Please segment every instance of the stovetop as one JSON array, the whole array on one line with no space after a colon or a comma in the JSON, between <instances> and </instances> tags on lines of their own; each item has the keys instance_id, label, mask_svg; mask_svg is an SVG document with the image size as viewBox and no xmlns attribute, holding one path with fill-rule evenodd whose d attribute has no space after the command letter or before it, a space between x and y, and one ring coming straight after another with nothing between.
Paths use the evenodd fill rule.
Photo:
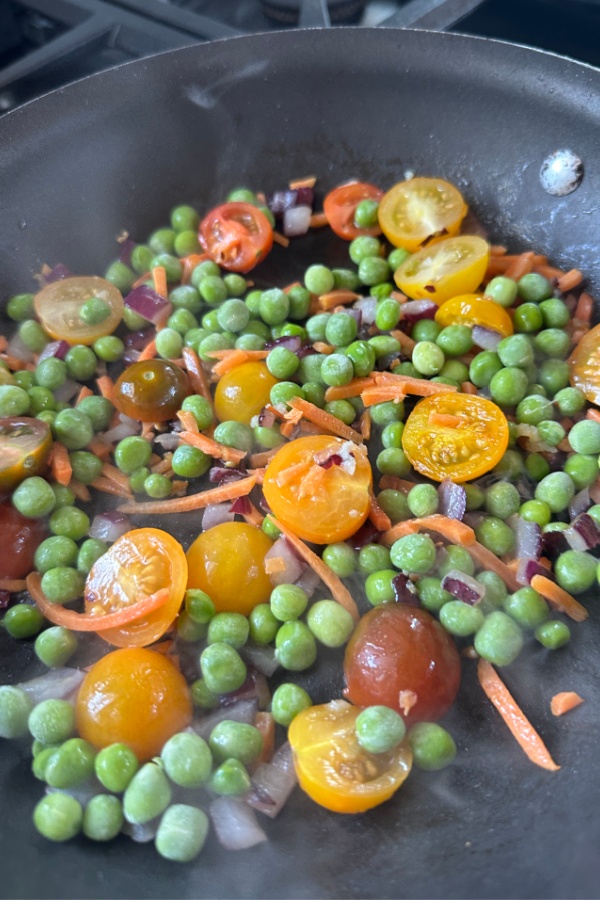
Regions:
<instances>
[{"instance_id":1,"label":"stovetop","mask_svg":"<svg viewBox=\"0 0 600 900\"><path fill-rule=\"evenodd\" d=\"M455 31L512 41L553 51L600 67L600 0L227 0L0 0L0 113L86 75L132 59L195 43L243 34L295 27L337 25L345 27L376 26L420 27Z\"/></svg>"}]
</instances>

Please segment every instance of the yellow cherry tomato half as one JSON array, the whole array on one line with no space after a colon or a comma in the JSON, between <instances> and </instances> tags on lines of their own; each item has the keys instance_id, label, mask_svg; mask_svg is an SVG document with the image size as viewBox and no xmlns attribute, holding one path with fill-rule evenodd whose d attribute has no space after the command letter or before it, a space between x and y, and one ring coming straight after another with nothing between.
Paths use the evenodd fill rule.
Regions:
<instances>
[{"instance_id":1,"label":"yellow cherry tomato half","mask_svg":"<svg viewBox=\"0 0 600 900\"><path fill-rule=\"evenodd\" d=\"M46 469L52 448L52 434L48 424L35 418L23 416L0 418L0 491L10 491L27 477L43 473Z\"/></svg>"},{"instance_id":2,"label":"yellow cherry tomato half","mask_svg":"<svg viewBox=\"0 0 600 900\"><path fill-rule=\"evenodd\" d=\"M492 300L477 294L465 294L445 301L439 308L435 316L435 320L442 328L452 325L464 325L470 327L477 325L494 330L504 337L511 336L514 332L512 319L506 310Z\"/></svg>"},{"instance_id":3,"label":"yellow cherry tomato half","mask_svg":"<svg viewBox=\"0 0 600 900\"><path fill-rule=\"evenodd\" d=\"M408 258L395 272L394 279L398 287L411 299L429 299L439 304L455 296L475 291L480 285L487 269L489 254L489 245L481 237L470 235L461 235L440 241L419 251Z\"/></svg>"},{"instance_id":4,"label":"yellow cherry tomato half","mask_svg":"<svg viewBox=\"0 0 600 900\"><path fill-rule=\"evenodd\" d=\"M600 404L600 325L597 325L584 335L575 348L568 361L570 366L570 381L572 386L579 388L589 401L596 404Z\"/></svg>"},{"instance_id":5,"label":"yellow cherry tomato half","mask_svg":"<svg viewBox=\"0 0 600 900\"><path fill-rule=\"evenodd\" d=\"M108 281L98 276L72 277L52 282L44 287L36 296L34 301L36 313L45 331L55 340L64 340L71 344L91 344L99 338L113 333L121 321L123 315L124 303L120 291ZM102 321L95 324L86 323L80 316L83 305L94 297L107 303L108 314Z\"/></svg>"},{"instance_id":6,"label":"yellow cherry tomato half","mask_svg":"<svg viewBox=\"0 0 600 900\"><path fill-rule=\"evenodd\" d=\"M374 755L361 748L356 738L355 721L361 710L343 700L334 700L329 703L308 708L294 718L289 728L288 737L293 753L295 768L301 788L316 802L327 809L340 813L360 813L380 804L389 799L404 782L412 767L412 753L404 743L392 751Z\"/></svg>"},{"instance_id":7,"label":"yellow cherry tomato half","mask_svg":"<svg viewBox=\"0 0 600 900\"><path fill-rule=\"evenodd\" d=\"M164 588L169 588L169 598L165 604L149 615L119 628L102 631L102 638L117 647L138 647L150 644L157 640L170 628L178 613L184 597L187 583L187 563L183 548L168 532L152 528L142 528L133 530L120 537L93 566L86 581L85 592L85 613L100 616L104 613L112 613L138 602L141 596L149 596Z\"/></svg>"},{"instance_id":8,"label":"yellow cherry tomato half","mask_svg":"<svg viewBox=\"0 0 600 900\"><path fill-rule=\"evenodd\" d=\"M272 589L271 581L265 570L265 557L273 543L262 530L249 524L238 522L228 522L213 527L201 534L188 549L187 557L189 574L187 587L204 590L212 599L218 612L224 611L237 612L248 615L257 604L267 602Z\"/></svg>"},{"instance_id":9,"label":"yellow cherry tomato half","mask_svg":"<svg viewBox=\"0 0 600 900\"><path fill-rule=\"evenodd\" d=\"M342 541L354 534L367 518L370 506L371 469L365 447L331 436L317 435L297 439L281 446L266 469L263 485L264 496L275 516L302 539L320 544Z\"/></svg>"},{"instance_id":10,"label":"yellow cherry tomato half","mask_svg":"<svg viewBox=\"0 0 600 900\"><path fill-rule=\"evenodd\" d=\"M245 424L249 424L252 418L260 413L263 407L269 402L271 388L277 383L277 379L270 373L265 363L260 361L251 361L235 367L220 378L215 389L215 411L220 421L227 421L231 420Z\"/></svg>"},{"instance_id":11,"label":"yellow cherry tomato half","mask_svg":"<svg viewBox=\"0 0 600 900\"><path fill-rule=\"evenodd\" d=\"M473 395L458 393L445 393L428 397L417 403L406 422L402 437L402 446L410 462L417 471L435 481L442 481L447 478L460 483L479 477L492 469L501 459L508 446L509 434L508 422L502 410L492 401Z\"/></svg>"},{"instance_id":12,"label":"yellow cherry tomato half","mask_svg":"<svg viewBox=\"0 0 600 900\"><path fill-rule=\"evenodd\" d=\"M378 212L379 223L384 234L393 245L414 252L426 243L430 244L446 237L458 234L462 220L468 211L468 207L458 189L448 182L435 178L417 177L394 185L381 199Z\"/></svg>"}]
</instances>

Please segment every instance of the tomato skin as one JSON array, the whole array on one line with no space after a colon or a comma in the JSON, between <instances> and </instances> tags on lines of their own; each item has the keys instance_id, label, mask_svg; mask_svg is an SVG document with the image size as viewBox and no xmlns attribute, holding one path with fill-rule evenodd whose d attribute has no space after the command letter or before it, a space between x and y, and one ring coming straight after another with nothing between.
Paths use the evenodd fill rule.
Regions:
<instances>
[{"instance_id":1,"label":"tomato skin","mask_svg":"<svg viewBox=\"0 0 600 900\"><path fill-rule=\"evenodd\" d=\"M34 302L37 316L47 333L55 340L64 340L72 344L91 344L100 337L113 333L122 319L124 307L123 297L118 289L105 279L97 276L76 276L48 283L36 296ZM88 325L80 319L79 312L84 303L92 297L98 297L105 301L110 308L110 313L105 320L96 325Z\"/></svg>"},{"instance_id":2,"label":"tomato skin","mask_svg":"<svg viewBox=\"0 0 600 900\"><path fill-rule=\"evenodd\" d=\"M260 413L263 408L269 401L271 388L277 383L277 379L272 376L264 362L256 361L251 361L238 366L231 370L220 378L216 386L214 399L216 414L220 421L232 420L245 424L249 424L251 419Z\"/></svg>"},{"instance_id":3,"label":"tomato skin","mask_svg":"<svg viewBox=\"0 0 600 900\"><path fill-rule=\"evenodd\" d=\"M329 225L336 235L350 241L361 235L377 236L381 234L381 229L378 225L368 228L360 228L354 224L354 217L356 208L361 201L368 199L378 201L383 197L383 191L371 184L355 181L336 187L324 197L323 208Z\"/></svg>"},{"instance_id":4,"label":"tomato skin","mask_svg":"<svg viewBox=\"0 0 600 900\"><path fill-rule=\"evenodd\" d=\"M141 422L162 422L174 418L183 401L191 392L191 387L186 374L172 362L162 359L153 359L135 362L124 370L116 381L113 397L113 403L120 412Z\"/></svg>"},{"instance_id":5,"label":"tomato skin","mask_svg":"<svg viewBox=\"0 0 600 900\"><path fill-rule=\"evenodd\" d=\"M435 178L418 177L395 184L383 197L379 206L379 222L383 232L393 246L402 247L412 253L423 246L458 234L461 223L468 210L467 205L457 188L448 182Z\"/></svg>"},{"instance_id":6,"label":"tomato skin","mask_svg":"<svg viewBox=\"0 0 600 900\"><path fill-rule=\"evenodd\" d=\"M52 446L52 434L48 425L38 419L23 416L19 417L8 417L0 419L0 491L10 491L27 477L42 474L46 470Z\"/></svg>"},{"instance_id":7,"label":"tomato skin","mask_svg":"<svg viewBox=\"0 0 600 900\"><path fill-rule=\"evenodd\" d=\"M421 721L436 721L449 710L459 689L461 673L461 662L454 640L428 612L420 608L399 604L385 604L369 611L361 619L346 648L344 663L346 686L344 696L357 706L386 705L400 712L408 725ZM407 713L403 707L400 693L405 691L414 692L417 700Z\"/></svg>"},{"instance_id":8,"label":"tomato skin","mask_svg":"<svg viewBox=\"0 0 600 900\"><path fill-rule=\"evenodd\" d=\"M402 436L402 447L413 467L423 475L440 482L447 478L459 483L471 480L488 472L499 462L508 446L509 428L506 417L500 408L490 400L474 395L447 392L423 399L417 403L407 419ZM456 417L458 421L453 424L432 424L430 417L437 415Z\"/></svg>"},{"instance_id":9,"label":"tomato skin","mask_svg":"<svg viewBox=\"0 0 600 900\"><path fill-rule=\"evenodd\" d=\"M10 500L0 501L0 533L2 537L2 553L0 557L0 578L19 579L24 577L32 571L34 562L34 555L37 548L47 535L47 529L43 519L30 519L23 516L14 508Z\"/></svg>"},{"instance_id":10,"label":"tomato skin","mask_svg":"<svg viewBox=\"0 0 600 900\"><path fill-rule=\"evenodd\" d=\"M352 444L350 451L357 466L351 475L340 464L324 468L315 463L315 453L318 459L348 450L348 443L339 438L322 435L301 438L282 445L267 467L263 483L264 496L275 516L302 539L319 544L330 543L345 540L356 532L367 518L370 506L371 470L365 448ZM286 476L287 469L293 477Z\"/></svg>"},{"instance_id":11,"label":"tomato skin","mask_svg":"<svg viewBox=\"0 0 600 900\"><path fill-rule=\"evenodd\" d=\"M576 346L568 360L571 372L570 377L571 385L580 389L588 401L600 405L600 324L596 326L586 333Z\"/></svg>"},{"instance_id":12,"label":"tomato skin","mask_svg":"<svg viewBox=\"0 0 600 900\"><path fill-rule=\"evenodd\" d=\"M333 700L329 703L308 708L294 718L289 728L288 735L294 758L294 764L300 787L318 804L338 813L360 813L372 808L387 800L396 792L410 772L412 755L407 745L403 744L392 751L375 755L361 749L356 737L355 722L361 710L342 700Z\"/></svg>"},{"instance_id":13,"label":"tomato skin","mask_svg":"<svg viewBox=\"0 0 600 900\"><path fill-rule=\"evenodd\" d=\"M266 216L256 207L248 203L238 202L228 202L217 207L210 211L201 222L199 228L199 239L203 248L214 262L223 268L233 272L247 273L263 260L272 248L273 240L273 230Z\"/></svg>"}]
</instances>

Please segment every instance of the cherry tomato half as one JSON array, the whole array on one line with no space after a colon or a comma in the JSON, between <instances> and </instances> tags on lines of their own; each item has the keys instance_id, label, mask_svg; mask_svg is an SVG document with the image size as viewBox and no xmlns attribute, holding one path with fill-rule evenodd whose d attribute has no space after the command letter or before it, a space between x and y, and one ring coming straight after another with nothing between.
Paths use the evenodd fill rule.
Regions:
<instances>
[{"instance_id":1,"label":"cherry tomato half","mask_svg":"<svg viewBox=\"0 0 600 900\"><path fill-rule=\"evenodd\" d=\"M2 538L2 553L0 557L0 578L17 579L23 578L31 572L34 566L34 555L38 546L47 535L47 528L43 519L32 519L25 517L14 508L10 499L0 503L0 534Z\"/></svg>"},{"instance_id":2,"label":"cherry tomato half","mask_svg":"<svg viewBox=\"0 0 600 900\"><path fill-rule=\"evenodd\" d=\"M459 393L443 393L426 398L417 403L406 422L402 437L403 449L414 468L423 475L440 482L447 478L460 483L479 477L492 469L501 459L508 446L509 434L508 422L502 410L493 402L478 396Z\"/></svg>"},{"instance_id":3,"label":"cherry tomato half","mask_svg":"<svg viewBox=\"0 0 600 900\"><path fill-rule=\"evenodd\" d=\"M35 297L35 311L46 332L55 340L64 340L72 344L91 344L99 338L113 333L122 319L124 306L122 295L116 287L106 280L97 276L73 277L55 281L45 286ZM80 312L85 303L92 298L99 298L107 304L109 311L107 317L97 324L88 324L81 319Z\"/></svg>"},{"instance_id":4,"label":"cherry tomato half","mask_svg":"<svg viewBox=\"0 0 600 900\"><path fill-rule=\"evenodd\" d=\"M271 249L273 241L273 230L266 216L257 208L249 203L239 202L230 202L221 205L210 211L201 222L199 228L199 237L201 245L213 261L223 268L231 271L245 273L249 271L265 258Z\"/></svg>"},{"instance_id":5,"label":"cherry tomato half","mask_svg":"<svg viewBox=\"0 0 600 900\"><path fill-rule=\"evenodd\" d=\"M344 694L351 702L361 707L376 705L388 706L401 713L408 725L418 721L436 721L448 711L458 692L461 674L461 662L454 640L426 610L402 604L391 603L379 606L366 613L361 619L346 647L344 662L344 672L346 683Z\"/></svg>"},{"instance_id":6,"label":"cherry tomato half","mask_svg":"<svg viewBox=\"0 0 600 900\"><path fill-rule=\"evenodd\" d=\"M192 391L187 375L175 363L162 359L152 359L133 363L122 372L115 384L113 402L118 410L131 418L144 422L162 422L174 418L183 401Z\"/></svg>"},{"instance_id":7,"label":"cherry tomato half","mask_svg":"<svg viewBox=\"0 0 600 900\"><path fill-rule=\"evenodd\" d=\"M361 710L342 700L333 700L327 704L310 707L297 715L289 726L288 737L293 753L295 768L301 788L318 804L338 813L360 813L380 804L390 798L401 786L411 769L412 755L405 743L390 752L378 754L369 753L360 747L356 737L355 722Z\"/></svg>"},{"instance_id":8,"label":"cherry tomato half","mask_svg":"<svg viewBox=\"0 0 600 900\"><path fill-rule=\"evenodd\" d=\"M383 191L371 184L355 181L337 187L327 194L323 203L324 213L331 228L335 234L344 239L351 240L361 235L379 236L381 229L378 225L368 228L361 228L355 225L354 220L356 208L362 200L371 200L380 201L383 196Z\"/></svg>"},{"instance_id":9,"label":"cherry tomato half","mask_svg":"<svg viewBox=\"0 0 600 900\"><path fill-rule=\"evenodd\" d=\"M263 408L269 401L271 388L277 383L277 379L272 376L264 362L258 361L251 361L235 367L220 378L216 386L214 399L216 415L221 422L231 420L248 424L252 418L260 413Z\"/></svg>"},{"instance_id":10,"label":"cherry tomato half","mask_svg":"<svg viewBox=\"0 0 600 900\"><path fill-rule=\"evenodd\" d=\"M28 417L8 417L0 419L0 491L9 491L27 477L43 473L45 471L52 446L52 436L49 426L41 420Z\"/></svg>"},{"instance_id":11,"label":"cherry tomato half","mask_svg":"<svg viewBox=\"0 0 600 900\"><path fill-rule=\"evenodd\" d=\"M152 528L142 528L130 531L117 540L104 555L99 558L90 571L85 586L85 610L87 614L111 613L132 605L140 599L140 595L149 596L164 588L168 588L170 593L168 600L162 607L145 617L118 628L102 631L102 637L114 646L123 647L138 647L153 643L167 631L178 614L187 585L187 561L182 547L168 532Z\"/></svg>"},{"instance_id":12,"label":"cherry tomato half","mask_svg":"<svg viewBox=\"0 0 600 900\"><path fill-rule=\"evenodd\" d=\"M600 404L600 324L596 326L586 333L576 346L568 361L570 366L571 373L570 377L571 385L580 389L589 401L596 404Z\"/></svg>"},{"instance_id":13,"label":"cherry tomato half","mask_svg":"<svg viewBox=\"0 0 600 900\"><path fill-rule=\"evenodd\" d=\"M512 335L514 331L512 319L506 310L494 301L477 294L467 294L456 296L442 303L435 315L435 320L442 328L452 325L464 325L470 327L477 325L496 331L505 337Z\"/></svg>"},{"instance_id":14,"label":"cherry tomato half","mask_svg":"<svg viewBox=\"0 0 600 900\"><path fill-rule=\"evenodd\" d=\"M383 233L393 245L414 252L425 244L429 244L457 234L468 207L458 189L448 182L434 178L417 177L394 185L383 197L379 206L379 220Z\"/></svg>"},{"instance_id":15,"label":"cherry tomato half","mask_svg":"<svg viewBox=\"0 0 600 900\"><path fill-rule=\"evenodd\" d=\"M366 449L336 437L320 435L300 438L283 445L277 452L266 469L263 485L264 496L275 516L301 538L319 544L343 541L355 533L365 521L369 513L372 475Z\"/></svg>"},{"instance_id":16,"label":"cherry tomato half","mask_svg":"<svg viewBox=\"0 0 600 900\"><path fill-rule=\"evenodd\" d=\"M488 263L489 247L486 241L477 236L463 235L437 242L410 256L395 272L394 279L399 288L412 299L430 299L439 304L455 296L472 292L478 288L484 278Z\"/></svg>"},{"instance_id":17,"label":"cherry tomato half","mask_svg":"<svg viewBox=\"0 0 600 900\"><path fill-rule=\"evenodd\" d=\"M159 754L169 737L189 726L192 716L192 704L189 689L185 680L168 658L156 652L140 648L127 648L111 652L94 664L86 675L79 689L76 706L76 722L79 735L99 749L114 743L124 743L130 746L141 763Z\"/></svg>"}]
</instances>

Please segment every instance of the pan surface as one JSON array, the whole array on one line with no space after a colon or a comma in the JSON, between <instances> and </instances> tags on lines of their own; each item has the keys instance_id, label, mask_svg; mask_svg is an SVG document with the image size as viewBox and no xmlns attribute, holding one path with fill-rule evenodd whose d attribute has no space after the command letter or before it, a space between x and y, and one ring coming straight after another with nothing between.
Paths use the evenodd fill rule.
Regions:
<instances>
[{"instance_id":1,"label":"pan surface","mask_svg":"<svg viewBox=\"0 0 600 900\"><path fill-rule=\"evenodd\" d=\"M115 254L114 238L124 228L140 239L165 221L172 206L187 201L206 211L239 183L270 191L301 175L315 173L323 190L354 176L388 188L409 170L454 181L495 238L517 249L531 245L567 268L576 265L587 273L593 293L600 285L595 248L600 240L600 73L586 66L516 46L461 36L387 30L330 30L252 36L176 51L99 74L12 112L0 121L0 281L3 297L30 288L32 275L45 263L62 262L80 274L101 272ZM554 655L531 646L504 676L563 768L555 775L529 764L479 690L471 669L447 723L460 748L456 763L437 775L413 774L395 800L360 817L335 817L316 807L298 791L276 821L263 825L271 840L250 851L226 854L211 837L199 861L182 867L162 861L151 848L122 839L106 847L81 840L54 846L35 835L29 819L41 787L30 774L27 748L8 743L0 748L2 895L8 897L583 897L597 895L600 882L600 783L597 772L600 719L597 673L600 615L591 598L591 622L574 627L572 645ZM539 186L539 169L547 154L568 146L584 161L585 175L579 190L564 198L551 197ZM298 241L293 251L273 253L265 273L273 284L290 282L315 258L331 260L338 242L319 236ZM18 681L37 673L30 649L0 636L0 682ZM549 711L550 696L561 690L577 690L587 702L569 718L554 720ZM338 659L310 677L317 702L342 687Z\"/></svg>"}]
</instances>

